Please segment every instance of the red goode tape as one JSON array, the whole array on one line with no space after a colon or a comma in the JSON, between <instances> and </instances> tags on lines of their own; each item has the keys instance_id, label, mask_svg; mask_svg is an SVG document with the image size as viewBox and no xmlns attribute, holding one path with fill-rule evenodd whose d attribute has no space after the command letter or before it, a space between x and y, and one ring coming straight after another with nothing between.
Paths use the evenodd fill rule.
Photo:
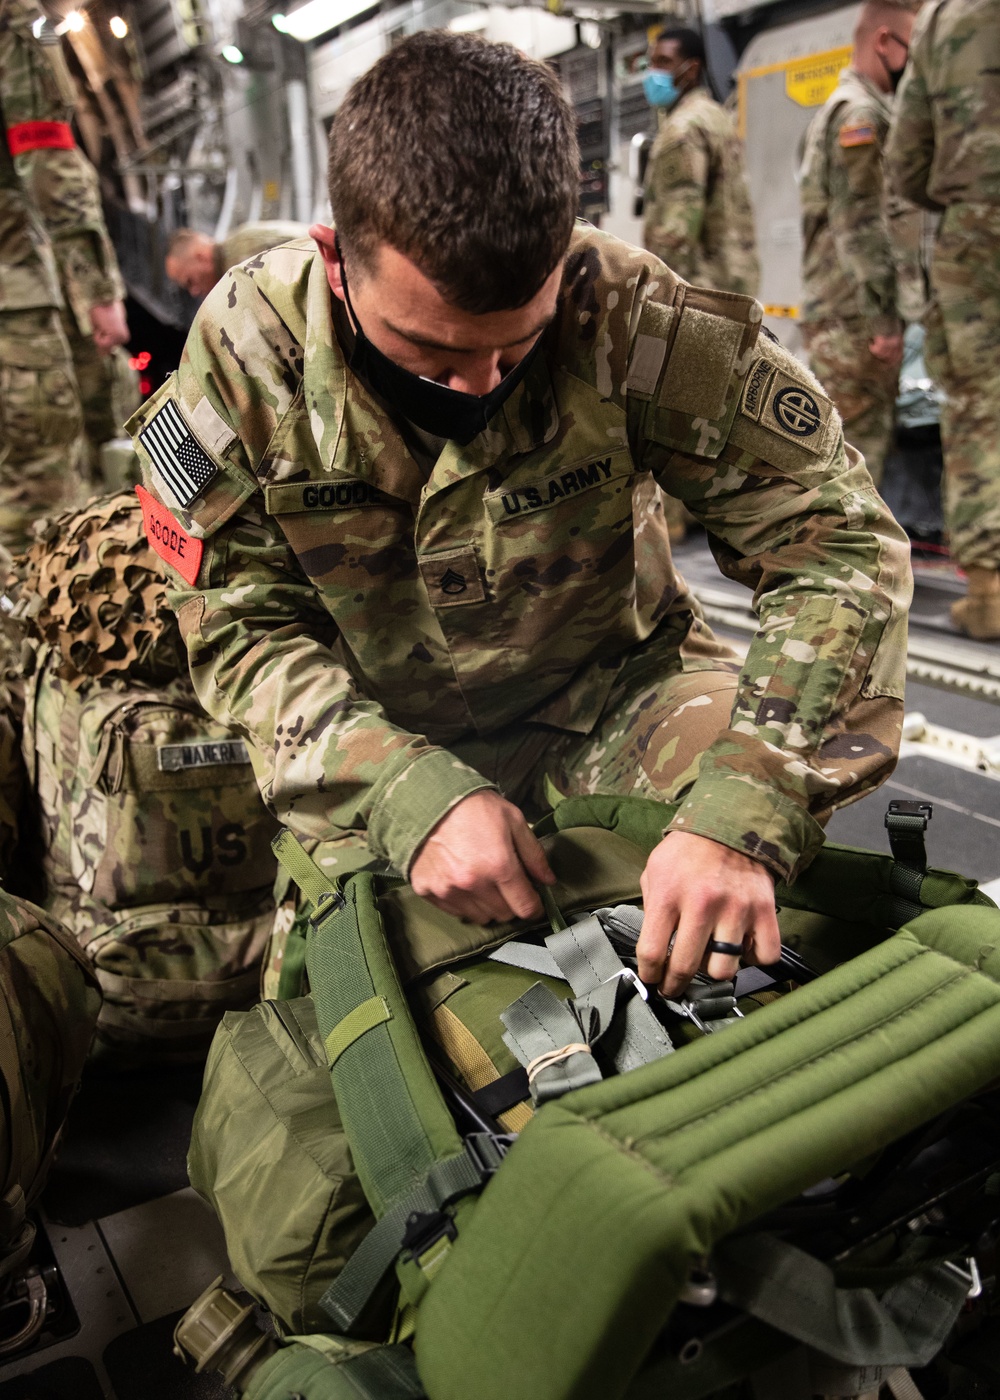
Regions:
<instances>
[{"instance_id":1,"label":"red goode tape","mask_svg":"<svg viewBox=\"0 0 1000 1400\"><path fill-rule=\"evenodd\" d=\"M187 533L173 514L140 485L135 488L141 505L146 536L151 546L159 556L176 570L185 581L194 586L197 580L204 548L203 541L195 538Z\"/></svg>"}]
</instances>

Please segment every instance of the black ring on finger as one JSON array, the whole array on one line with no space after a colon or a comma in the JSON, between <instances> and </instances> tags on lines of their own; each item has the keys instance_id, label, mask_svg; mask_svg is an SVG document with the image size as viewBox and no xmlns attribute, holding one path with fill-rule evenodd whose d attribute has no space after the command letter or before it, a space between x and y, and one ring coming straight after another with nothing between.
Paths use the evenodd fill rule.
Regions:
<instances>
[{"instance_id":1,"label":"black ring on finger","mask_svg":"<svg viewBox=\"0 0 1000 1400\"><path fill-rule=\"evenodd\" d=\"M707 947L709 953L715 953L727 956L740 957L743 952L743 944L711 939L708 944Z\"/></svg>"}]
</instances>

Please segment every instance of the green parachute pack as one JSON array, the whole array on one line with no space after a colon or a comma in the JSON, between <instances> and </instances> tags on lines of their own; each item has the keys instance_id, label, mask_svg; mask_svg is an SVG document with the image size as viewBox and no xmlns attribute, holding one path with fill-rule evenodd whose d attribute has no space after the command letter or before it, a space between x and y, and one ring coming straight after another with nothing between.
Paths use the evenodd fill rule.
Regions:
<instances>
[{"instance_id":1,"label":"green parachute pack","mask_svg":"<svg viewBox=\"0 0 1000 1400\"><path fill-rule=\"evenodd\" d=\"M27 1265L37 1229L28 1213L44 1186L91 1043L102 999L96 978L71 935L40 908L0 890L0 1071L4 1108L0 1128L0 1254L0 1287L7 1303L24 1303L26 1320L14 1336L5 1335L0 1343L0 1357L26 1346L41 1329L46 1317L46 1283L39 1268Z\"/></svg>"},{"instance_id":2,"label":"green parachute pack","mask_svg":"<svg viewBox=\"0 0 1000 1400\"><path fill-rule=\"evenodd\" d=\"M1000 999L1000 911L969 879L926 868L921 804L892 803L888 819L893 857L828 845L792 888L776 888L784 953L775 969L742 968L734 985L697 981L681 1001L653 1008L634 972L642 866L672 813L656 801L598 797L563 801L538 829L556 877L544 925L472 926L433 909L398 878L369 869L334 883L286 831L275 847L312 907L306 958L311 995L226 1015L213 1047L188 1159L192 1183L218 1210L236 1277L274 1316L277 1338L261 1335L248 1308L216 1286L205 1293L178 1326L177 1345L253 1400L390 1400L425 1396L432 1400L635 1400L739 1395L745 1381L761 1396L858 1395L932 1361L977 1287L976 1251L996 1225L1000 1151Z\"/></svg>"},{"instance_id":3,"label":"green parachute pack","mask_svg":"<svg viewBox=\"0 0 1000 1400\"><path fill-rule=\"evenodd\" d=\"M275 862L269 845L277 827L260 798L244 739L208 717L194 694L175 618L165 605L169 581L143 532L141 507L133 493L98 500L53 522L29 551L15 612L27 636L23 750L39 818L45 906L72 930L95 969L105 995L95 1050L124 1062L152 1055L161 1061L202 1058L225 1010L250 1005L257 997L261 956L272 927Z\"/></svg>"}]
</instances>

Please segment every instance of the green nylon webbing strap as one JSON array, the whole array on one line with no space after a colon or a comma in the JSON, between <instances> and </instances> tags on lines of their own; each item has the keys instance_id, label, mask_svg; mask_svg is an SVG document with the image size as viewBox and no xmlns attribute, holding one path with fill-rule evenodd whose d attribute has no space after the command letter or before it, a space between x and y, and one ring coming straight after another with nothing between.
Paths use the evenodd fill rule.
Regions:
<instances>
[{"instance_id":1,"label":"green nylon webbing strap","mask_svg":"<svg viewBox=\"0 0 1000 1400\"><path fill-rule=\"evenodd\" d=\"M587 1040L572 1010L543 984L535 983L531 988L502 1012L500 1018L506 1028L502 1039L522 1065L527 1066L539 1057ZM601 1070L590 1052L577 1051L544 1068L531 1078L532 1101L540 1105L573 1089L597 1082L601 1079Z\"/></svg>"},{"instance_id":2,"label":"green nylon webbing strap","mask_svg":"<svg viewBox=\"0 0 1000 1400\"><path fill-rule=\"evenodd\" d=\"M358 1006L343 1019L326 1038L325 1045L329 1066L333 1066L345 1050L367 1032L391 1019L392 1013L383 997L373 997Z\"/></svg>"},{"instance_id":3,"label":"green nylon webbing strap","mask_svg":"<svg viewBox=\"0 0 1000 1400\"><path fill-rule=\"evenodd\" d=\"M547 937L545 941L574 993L574 1009L582 1024L586 1024L588 1012L595 1012L599 1020L592 1039L598 1039L609 1030L616 1014L623 1018L623 1035L614 1055L615 1069L621 1074L672 1053L674 1046L644 999L624 983L622 976L624 966L612 946L598 918L591 916Z\"/></svg>"},{"instance_id":4,"label":"green nylon webbing strap","mask_svg":"<svg viewBox=\"0 0 1000 1400\"><path fill-rule=\"evenodd\" d=\"M307 969L320 1032L327 1050L337 1102L364 1193L379 1221L321 1303L344 1333L354 1330L374 1289L398 1257L409 1216L415 1211L440 1211L443 1205L482 1185L484 1175L461 1149L462 1142L436 1082L406 1000L376 902L381 885L371 872L356 872L341 893L287 830L272 843L277 857L314 907L307 944Z\"/></svg>"},{"instance_id":5,"label":"green nylon webbing strap","mask_svg":"<svg viewBox=\"0 0 1000 1400\"><path fill-rule=\"evenodd\" d=\"M819 1260L770 1234L755 1233L724 1241L713 1256L723 1299L838 1362L858 1366L925 1367L941 1348L967 1298L968 1283L941 1264L892 1285L879 1299L869 1288L838 1288L832 1271Z\"/></svg>"},{"instance_id":6,"label":"green nylon webbing strap","mask_svg":"<svg viewBox=\"0 0 1000 1400\"><path fill-rule=\"evenodd\" d=\"M333 881L325 875L303 848L292 832L284 828L272 842L272 848L276 856L305 896L314 907L318 907L323 898L336 895L337 891Z\"/></svg>"},{"instance_id":7,"label":"green nylon webbing strap","mask_svg":"<svg viewBox=\"0 0 1000 1400\"><path fill-rule=\"evenodd\" d=\"M559 980L565 980L558 963L546 947L519 940L512 940L486 954L490 960L527 971Z\"/></svg>"},{"instance_id":8,"label":"green nylon webbing strap","mask_svg":"<svg viewBox=\"0 0 1000 1400\"><path fill-rule=\"evenodd\" d=\"M370 1297L399 1254L408 1219L413 1214L434 1214L461 1197L479 1189L483 1184L483 1174L466 1152L437 1163L418 1188L399 1202L377 1222L320 1300L320 1304L342 1332L349 1334Z\"/></svg>"}]
</instances>

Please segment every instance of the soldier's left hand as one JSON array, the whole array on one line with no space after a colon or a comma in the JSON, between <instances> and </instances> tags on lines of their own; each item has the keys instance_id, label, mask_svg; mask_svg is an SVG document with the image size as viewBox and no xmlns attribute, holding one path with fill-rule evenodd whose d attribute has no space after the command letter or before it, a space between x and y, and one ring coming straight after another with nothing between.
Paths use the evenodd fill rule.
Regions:
<instances>
[{"instance_id":1,"label":"soldier's left hand","mask_svg":"<svg viewBox=\"0 0 1000 1400\"><path fill-rule=\"evenodd\" d=\"M734 977L739 965L739 957L707 952L709 940L743 946L743 962L769 964L780 958L780 938L775 909L773 877L764 865L722 844L697 835L673 831L652 851L641 879L645 916L637 951L639 977L648 984L658 985L664 995L674 997L680 994L700 968L716 979Z\"/></svg>"},{"instance_id":2,"label":"soldier's left hand","mask_svg":"<svg viewBox=\"0 0 1000 1400\"><path fill-rule=\"evenodd\" d=\"M90 315L95 346L101 354L107 355L117 346L126 344L130 336L124 303L119 301L93 306L90 311Z\"/></svg>"}]
</instances>

